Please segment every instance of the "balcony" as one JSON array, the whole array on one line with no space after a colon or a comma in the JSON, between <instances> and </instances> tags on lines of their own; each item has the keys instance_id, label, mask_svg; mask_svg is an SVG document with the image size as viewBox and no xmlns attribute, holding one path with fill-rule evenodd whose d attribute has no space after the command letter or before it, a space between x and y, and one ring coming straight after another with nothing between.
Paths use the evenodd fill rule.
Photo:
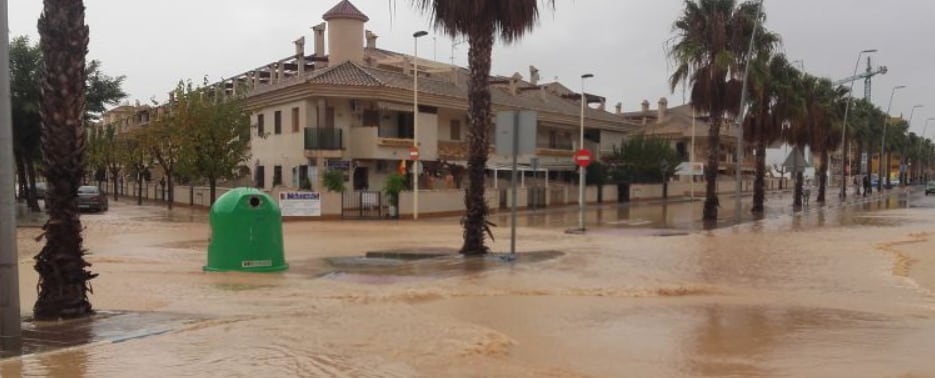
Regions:
<instances>
[{"instance_id":1,"label":"balcony","mask_svg":"<svg viewBox=\"0 0 935 378\"><path fill-rule=\"evenodd\" d=\"M320 128L306 127L304 130L304 144L305 150L319 151L323 150L327 151L342 150L344 147L342 129L336 128Z\"/></svg>"}]
</instances>

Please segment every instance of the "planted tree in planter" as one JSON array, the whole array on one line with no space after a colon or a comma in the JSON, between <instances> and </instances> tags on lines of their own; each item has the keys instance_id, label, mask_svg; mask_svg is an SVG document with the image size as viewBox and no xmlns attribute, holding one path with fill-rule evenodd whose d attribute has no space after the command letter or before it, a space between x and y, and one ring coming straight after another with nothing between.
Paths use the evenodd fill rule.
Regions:
<instances>
[{"instance_id":1,"label":"planted tree in planter","mask_svg":"<svg viewBox=\"0 0 935 378\"><path fill-rule=\"evenodd\" d=\"M324 173L322 177L323 183L322 183L326 190L333 192L342 193L345 191L344 177L344 173L339 170L329 170Z\"/></svg>"},{"instance_id":2,"label":"planted tree in planter","mask_svg":"<svg viewBox=\"0 0 935 378\"><path fill-rule=\"evenodd\" d=\"M399 196L405 185L404 181L404 177L396 173L392 173L387 178L383 189L390 207L390 215L394 217L398 216Z\"/></svg>"}]
</instances>

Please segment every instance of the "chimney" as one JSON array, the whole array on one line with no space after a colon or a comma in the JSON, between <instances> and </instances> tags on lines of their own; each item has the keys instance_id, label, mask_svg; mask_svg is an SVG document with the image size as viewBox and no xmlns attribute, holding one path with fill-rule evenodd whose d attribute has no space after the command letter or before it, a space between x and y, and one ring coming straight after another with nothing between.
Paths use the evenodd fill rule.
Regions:
<instances>
[{"instance_id":1,"label":"chimney","mask_svg":"<svg viewBox=\"0 0 935 378\"><path fill-rule=\"evenodd\" d=\"M347 0L342 0L321 17L328 23L329 65L337 65L347 61L361 64L364 60L364 25L370 19Z\"/></svg>"},{"instance_id":2,"label":"chimney","mask_svg":"<svg viewBox=\"0 0 935 378\"><path fill-rule=\"evenodd\" d=\"M539 75L539 70L534 66L530 65L529 67L530 75L530 83L533 85L538 85Z\"/></svg>"},{"instance_id":3,"label":"chimney","mask_svg":"<svg viewBox=\"0 0 935 378\"><path fill-rule=\"evenodd\" d=\"M298 70L298 76L304 76L305 72L305 52L304 48L305 44L305 38L304 36L294 41Z\"/></svg>"},{"instance_id":4,"label":"chimney","mask_svg":"<svg viewBox=\"0 0 935 378\"><path fill-rule=\"evenodd\" d=\"M509 84L509 89L510 93L512 96L516 96L518 92L519 83L522 79L522 75L517 72L510 77Z\"/></svg>"},{"instance_id":5,"label":"chimney","mask_svg":"<svg viewBox=\"0 0 935 378\"><path fill-rule=\"evenodd\" d=\"M623 113L622 104L623 103L619 102L615 105L615 112L618 116L619 115Z\"/></svg>"},{"instance_id":6,"label":"chimney","mask_svg":"<svg viewBox=\"0 0 935 378\"><path fill-rule=\"evenodd\" d=\"M646 125L647 121L647 117L650 111L650 105L648 101L648 100L643 99L645 100L641 103L642 117L642 125Z\"/></svg>"},{"instance_id":7,"label":"chimney","mask_svg":"<svg viewBox=\"0 0 935 378\"><path fill-rule=\"evenodd\" d=\"M667 109L667 100L665 97L661 97L658 102L657 117L657 123L662 123L664 119Z\"/></svg>"},{"instance_id":8,"label":"chimney","mask_svg":"<svg viewBox=\"0 0 935 378\"><path fill-rule=\"evenodd\" d=\"M322 22L322 23L313 27L312 28L314 36L314 53L315 57L322 58L325 56L325 37L326 23Z\"/></svg>"},{"instance_id":9,"label":"chimney","mask_svg":"<svg viewBox=\"0 0 935 378\"><path fill-rule=\"evenodd\" d=\"M376 41L378 37L376 34L369 30L365 31L366 44L366 48L369 49L376 49Z\"/></svg>"}]
</instances>

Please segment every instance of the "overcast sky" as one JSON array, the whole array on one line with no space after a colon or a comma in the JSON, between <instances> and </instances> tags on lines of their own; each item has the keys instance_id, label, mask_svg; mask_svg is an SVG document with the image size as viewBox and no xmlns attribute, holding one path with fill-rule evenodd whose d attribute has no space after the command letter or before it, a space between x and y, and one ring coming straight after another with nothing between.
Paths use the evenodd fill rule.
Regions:
<instances>
[{"instance_id":1,"label":"overcast sky","mask_svg":"<svg viewBox=\"0 0 935 378\"><path fill-rule=\"evenodd\" d=\"M294 53L292 41L306 35L308 52L312 48L310 27L322 22L321 15L339 0L164 0L158 1L86 0L87 20L91 31L90 58L101 60L106 74L127 76L125 88L133 100L164 99L177 80L228 77ZM670 69L665 53L666 42L672 37L671 26L684 4L679 0L557 0L556 9L543 11L540 25L520 42L509 46L498 45L493 54L493 73L507 75L517 72L528 78L528 65L538 66L542 80L558 79L571 88L580 88L580 74L590 72L596 76L588 82L586 91L608 97L608 108L621 101L625 111L637 110L642 99L649 99L654 106L659 97L668 96L670 104L682 104L682 92L671 93L666 85ZM891 114L908 116L913 104L926 104L928 108L916 111L912 129L921 134L925 118L935 117L935 47L928 39L935 35L935 0L765 0L767 27L783 36L783 48L790 60L803 60L806 71L835 79L851 76L858 51L876 47L874 62L889 67L889 73L874 80L873 101L885 109L892 86L905 83L909 87L897 93ZM379 34L378 47L412 53L412 32L429 28L427 18L410 6L410 0L353 0L354 4L371 18L365 27ZM41 0L15 0L9 3L11 35L28 35L37 39L36 23L41 7ZM438 33L437 38L422 38L419 55L448 62L451 55L451 39ZM455 51L455 62L465 66L467 45L462 43ZM864 83L858 81L853 90L861 95ZM927 134L935 134L935 121Z\"/></svg>"}]
</instances>

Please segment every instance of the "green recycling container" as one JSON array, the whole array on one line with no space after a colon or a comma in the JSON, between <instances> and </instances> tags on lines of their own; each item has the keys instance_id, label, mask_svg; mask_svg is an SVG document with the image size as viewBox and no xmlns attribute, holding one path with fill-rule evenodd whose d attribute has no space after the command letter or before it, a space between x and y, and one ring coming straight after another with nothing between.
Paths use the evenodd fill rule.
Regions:
<instances>
[{"instance_id":1,"label":"green recycling container","mask_svg":"<svg viewBox=\"0 0 935 378\"><path fill-rule=\"evenodd\" d=\"M211 208L209 218L212 232L208 248L207 265L202 269L210 271L273 272L288 269L284 256L282 221L280 209L271 196L254 188L235 188L220 196Z\"/></svg>"}]
</instances>

